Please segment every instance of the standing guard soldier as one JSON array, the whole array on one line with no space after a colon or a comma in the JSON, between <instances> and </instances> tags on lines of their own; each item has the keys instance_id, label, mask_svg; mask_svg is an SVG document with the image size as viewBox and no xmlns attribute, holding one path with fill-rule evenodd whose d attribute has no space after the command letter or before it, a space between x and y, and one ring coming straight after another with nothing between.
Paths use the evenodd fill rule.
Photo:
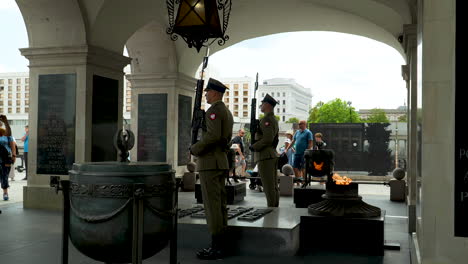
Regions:
<instances>
[{"instance_id":1,"label":"standing guard soldier","mask_svg":"<svg viewBox=\"0 0 468 264\"><path fill-rule=\"evenodd\" d=\"M264 192L266 196L268 207L279 207L279 193L277 173L277 169L278 155L276 149L278 142L278 135L279 129L278 122L274 115L274 107L278 104L276 100L267 93L262 101L261 110L265 115L260 121L259 128L255 136L257 142L249 147L254 153L254 159L258 166L258 170L261 178Z\"/></svg>"},{"instance_id":2,"label":"standing guard soldier","mask_svg":"<svg viewBox=\"0 0 468 264\"><path fill-rule=\"evenodd\" d=\"M228 175L229 166L228 162L227 153L232 135L233 123L233 116L222 100L222 98L227 87L217 80L210 78L205 89L205 96L207 103L212 105L206 113L205 118L206 125L203 129L201 140L191 146L191 154L197 157L197 166L199 173L203 200L207 222L212 238L212 246L201 250L197 254L197 258L212 260L224 257L227 223L227 196L225 186L225 182Z\"/></svg>"}]
</instances>

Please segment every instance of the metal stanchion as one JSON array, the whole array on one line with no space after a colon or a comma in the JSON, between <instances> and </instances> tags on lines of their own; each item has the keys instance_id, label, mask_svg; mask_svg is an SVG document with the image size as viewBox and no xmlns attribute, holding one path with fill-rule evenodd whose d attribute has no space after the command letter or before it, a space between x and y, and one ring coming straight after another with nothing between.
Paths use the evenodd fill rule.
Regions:
<instances>
[{"instance_id":1,"label":"metal stanchion","mask_svg":"<svg viewBox=\"0 0 468 264\"><path fill-rule=\"evenodd\" d=\"M133 228L132 251L132 264L141 264L142 262L143 237L144 219L144 203L143 205L144 185L142 184L135 184L134 187L133 215Z\"/></svg>"},{"instance_id":2,"label":"metal stanchion","mask_svg":"<svg viewBox=\"0 0 468 264\"><path fill-rule=\"evenodd\" d=\"M62 264L68 264L68 241L70 230L70 195L69 197L70 191L69 193L70 182L67 180L61 180L60 182L61 188L59 186L57 191L61 189L62 190L63 196L63 207L64 213L63 211L62 236Z\"/></svg>"},{"instance_id":3,"label":"metal stanchion","mask_svg":"<svg viewBox=\"0 0 468 264\"><path fill-rule=\"evenodd\" d=\"M178 191L181 184L181 183L176 180L175 187L175 208L173 216L173 226L172 237L170 240L170 254L169 263L172 264L178 264L177 255L177 248L178 224Z\"/></svg>"},{"instance_id":4,"label":"metal stanchion","mask_svg":"<svg viewBox=\"0 0 468 264\"><path fill-rule=\"evenodd\" d=\"M60 190L63 194L63 207L62 230L62 245L61 264L68 264L68 252L69 254L68 248L69 244L68 241L70 230L70 180L60 180L60 176L50 176L50 187L55 188L57 195Z\"/></svg>"}]
</instances>

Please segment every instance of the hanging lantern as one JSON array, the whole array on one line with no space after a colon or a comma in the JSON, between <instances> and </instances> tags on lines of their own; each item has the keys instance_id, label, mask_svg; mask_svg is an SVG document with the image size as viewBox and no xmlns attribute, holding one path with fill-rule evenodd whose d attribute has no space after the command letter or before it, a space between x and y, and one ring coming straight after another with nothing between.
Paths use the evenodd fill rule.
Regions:
<instances>
[{"instance_id":1,"label":"hanging lantern","mask_svg":"<svg viewBox=\"0 0 468 264\"><path fill-rule=\"evenodd\" d=\"M223 45L230 37L225 35L228 24L232 4L231 0L166 0L169 17L169 27L166 32L171 35L171 40L178 40L178 35L182 37L188 45L189 48L195 47L199 53L202 46L208 47L218 38L218 45ZM223 20L221 24L220 20L219 11L222 10ZM177 13L174 20L174 11L177 4Z\"/></svg>"}]
</instances>

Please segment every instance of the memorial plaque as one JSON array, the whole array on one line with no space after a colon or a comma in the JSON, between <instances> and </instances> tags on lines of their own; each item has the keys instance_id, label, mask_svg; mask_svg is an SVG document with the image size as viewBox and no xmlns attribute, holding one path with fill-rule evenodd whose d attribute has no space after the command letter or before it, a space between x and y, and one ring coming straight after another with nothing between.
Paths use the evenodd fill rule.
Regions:
<instances>
[{"instance_id":1,"label":"memorial plaque","mask_svg":"<svg viewBox=\"0 0 468 264\"><path fill-rule=\"evenodd\" d=\"M252 222L257 220L263 217L269 213L273 211L273 209L266 208L264 209L257 209L242 216L240 216L236 219L243 221L248 221Z\"/></svg>"},{"instance_id":2,"label":"memorial plaque","mask_svg":"<svg viewBox=\"0 0 468 264\"><path fill-rule=\"evenodd\" d=\"M227 210L227 220L232 219L245 213L253 210L255 208L251 207L240 207L232 208L228 207ZM204 209L201 210L193 212L190 216L193 218L206 218L206 214ZM264 210L262 212L266 210L272 211L272 209L258 209L254 211ZM240 219L243 220L245 219Z\"/></svg>"},{"instance_id":3,"label":"memorial plaque","mask_svg":"<svg viewBox=\"0 0 468 264\"><path fill-rule=\"evenodd\" d=\"M138 161L143 161L166 162L167 136L167 94L140 94L138 97L138 144L137 157Z\"/></svg>"},{"instance_id":4,"label":"memorial plaque","mask_svg":"<svg viewBox=\"0 0 468 264\"><path fill-rule=\"evenodd\" d=\"M466 135L466 128L464 128L468 113L468 109L466 106L466 99L468 96L468 90L463 86L464 75L463 68L465 60L467 56L465 46L466 40L462 39L463 30L456 31L456 57L455 94L455 166L455 173L454 178L455 187L454 200L455 204L454 208L455 212L454 219L454 229L455 236L462 237L468 237L468 151L468 138ZM458 28L459 23L463 19L463 15L461 9L456 7L456 27ZM456 4L459 8L458 4L462 2L457 0Z\"/></svg>"},{"instance_id":5,"label":"memorial plaque","mask_svg":"<svg viewBox=\"0 0 468 264\"><path fill-rule=\"evenodd\" d=\"M185 209L182 210L178 209L179 210L178 214L178 218L182 218L186 216L188 216L201 211L204 210L204 207L199 205L196 206L191 208Z\"/></svg>"},{"instance_id":6,"label":"memorial plaque","mask_svg":"<svg viewBox=\"0 0 468 264\"><path fill-rule=\"evenodd\" d=\"M118 128L117 124L118 120L118 94L119 84L117 80L95 75L93 76L92 117L92 148L91 159L93 162L106 161L113 161L117 160L117 151L114 146L113 138Z\"/></svg>"},{"instance_id":7,"label":"memorial plaque","mask_svg":"<svg viewBox=\"0 0 468 264\"><path fill-rule=\"evenodd\" d=\"M75 160L75 108L76 86L76 74L50 74L48 75L39 75L38 90L38 123L37 138L37 165L36 174L44 174L68 175L68 171L72 166Z\"/></svg>"},{"instance_id":8,"label":"memorial plaque","mask_svg":"<svg viewBox=\"0 0 468 264\"><path fill-rule=\"evenodd\" d=\"M178 166L186 165L190 160L190 155L189 148L191 144L191 127L192 105L192 98L188 96L179 95L178 104L179 107L178 110Z\"/></svg>"}]
</instances>

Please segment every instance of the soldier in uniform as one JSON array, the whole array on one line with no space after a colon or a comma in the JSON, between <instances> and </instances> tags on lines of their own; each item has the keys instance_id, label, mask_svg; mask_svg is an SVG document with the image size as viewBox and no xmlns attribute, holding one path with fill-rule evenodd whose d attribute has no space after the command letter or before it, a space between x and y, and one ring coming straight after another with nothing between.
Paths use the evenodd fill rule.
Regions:
<instances>
[{"instance_id":1,"label":"soldier in uniform","mask_svg":"<svg viewBox=\"0 0 468 264\"><path fill-rule=\"evenodd\" d=\"M279 129L278 122L274 115L274 108L278 102L267 93L262 101L261 110L265 115L260 121L259 128L255 136L257 142L249 147L254 153L254 161L257 162L259 172L262 182L264 192L266 196L268 207L278 207L279 203L279 193L277 173L277 169L278 155L276 149L278 142L278 133Z\"/></svg>"},{"instance_id":2,"label":"soldier in uniform","mask_svg":"<svg viewBox=\"0 0 468 264\"><path fill-rule=\"evenodd\" d=\"M225 238L227 226L227 196L225 186L225 181L228 176L229 167L227 153L232 135L233 123L233 118L231 113L222 100L222 98L227 87L217 80L210 78L205 91L206 102L212 105L207 111L205 117L206 126L203 129L201 140L194 144L190 148L192 155L198 157L197 162L197 168L199 172L200 178L203 201L209 230L212 236L212 246L198 251L196 256L201 259L219 259L223 257L224 253Z\"/></svg>"}]
</instances>

